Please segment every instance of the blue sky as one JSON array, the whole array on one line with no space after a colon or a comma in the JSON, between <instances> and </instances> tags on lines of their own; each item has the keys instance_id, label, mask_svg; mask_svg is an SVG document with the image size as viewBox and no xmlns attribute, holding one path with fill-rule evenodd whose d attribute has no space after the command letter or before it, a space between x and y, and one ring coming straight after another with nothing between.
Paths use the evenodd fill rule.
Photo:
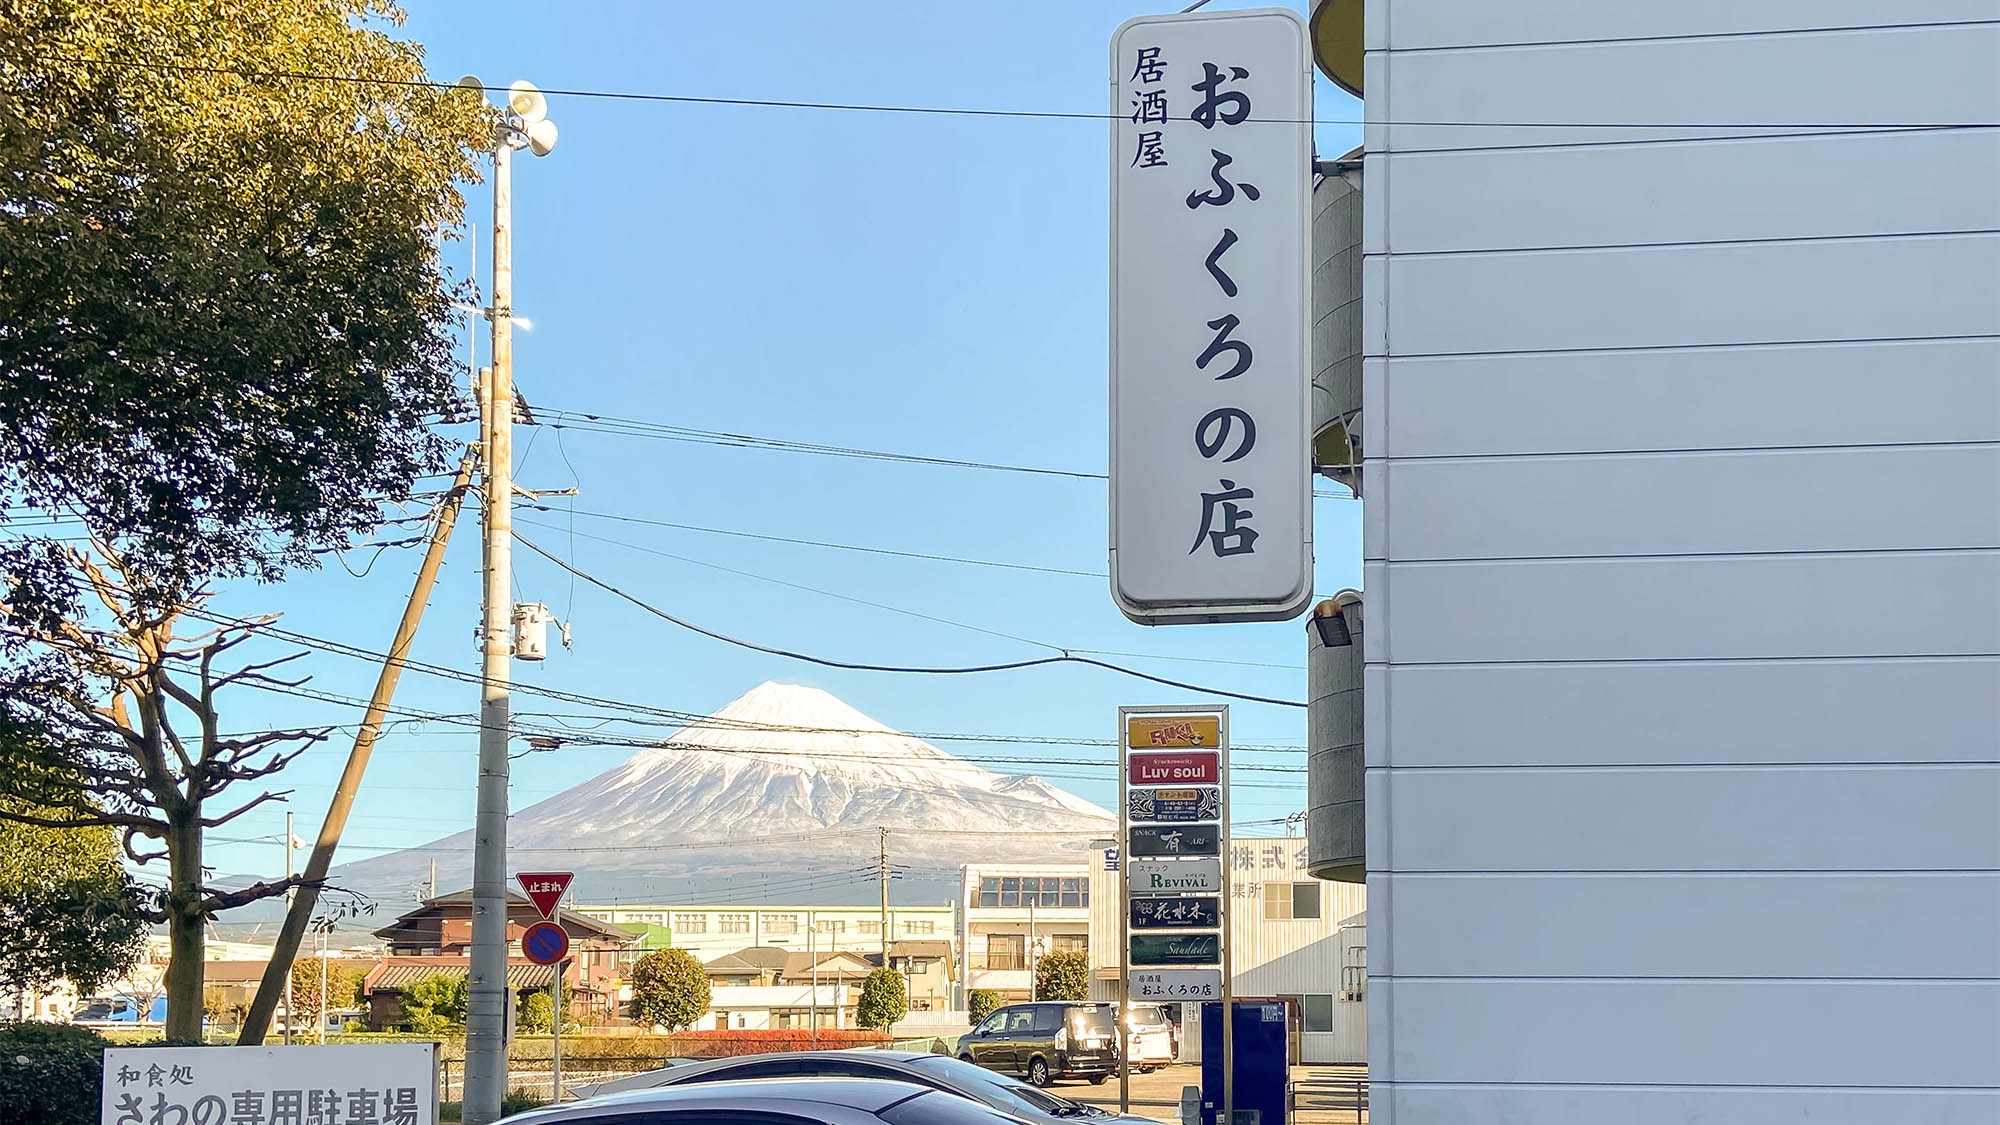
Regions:
<instances>
[{"instance_id":1,"label":"blue sky","mask_svg":"<svg viewBox=\"0 0 2000 1125\"><path fill-rule=\"evenodd\" d=\"M517 385L535 407L943 457L1103 472L1106 459L1106 125L1103 121L986 118L654 103L552 96L561 142L548 159L516 158L516 307L535 327L516 336ZM616 522L584 512L1093 572L1106 566L1103 482L807 456L545 428L516 430L517 476L523 487L581 489L548 512L516 510L519 531L607 581L693 621L752 640L847 660L918 664L986 663L1048 654L1035 644L1158 655L1111 658L1165 676L1295 700L1305 696L1302 623L1144 628L1123 620L1101 579L914 560ZM592 3L570 5L457 2L415 5L403 34L426 45L432 75L583 89L804 101L1104 112L1107 40L1120 22L1147 9L1087 0L973 3ZM767 678L813 684L901 730L1110 737L1119 704L1200 702L1200 698L1078 666L956 677L836 672L730 647L675 629L517 549L517 599L544 601L575 626L576 650L515 668L521 683L694 712L711 712ZM352 860L470 827L476 734L434 722L399 726L378 747L341 855ZM222 601L232 611L282 611L285 628L370 649L385 648L419 559L406 549L384 553L360 579L337 565L271 587L233 586ZM468 508L417 645L417 659L475 672L479 557L476 515ZM283 808L268 805L212 833L208 860L224 874L280 870ZM622 760L630 749L576 749L515 762L512 807L523 808ZM947 746L976 756L1072 757L1092 765L988 768L1041 774L1108 807L1116 790L1108 749ZM1358 503L1317 501L1318 590L1360 585ZM286 771L301 836L313 837L346 754L349 726ZM225 725L354 721L358 710L238 690ZM1238 821L1277 817L1304 807L1304 774L1239 775ZM1303 745L1304 711L1241 703L1232 708L1236 741ZM459 715L475 710L478 687L410 672L397 705ZM365 698L374 667L318 652L302 662L318 690ZM1316 117L1353 121L1359 104L1321 81ZM1357 126L1319 124L1316 147L1330 157L1358 144ZM1303 766L1303 753L1244 753L1237 763ZM516 712L593 711L517 694ZM715 568L728 568L908 611L904 614ZM485 224L491 195L484 184L469 189L469 215ZM463 241L446 250L462 271L471 258Z\"/></svg>"}]
</instances>

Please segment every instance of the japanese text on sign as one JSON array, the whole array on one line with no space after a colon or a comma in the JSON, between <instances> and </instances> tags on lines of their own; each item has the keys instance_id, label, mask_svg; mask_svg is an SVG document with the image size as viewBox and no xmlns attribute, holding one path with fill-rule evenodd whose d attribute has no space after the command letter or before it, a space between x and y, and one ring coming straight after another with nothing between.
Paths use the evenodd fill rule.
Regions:
<instances>
[{"instance_id":1,"label":"japanese text on sign","mask_svg":"<svg viewBox=\"0 0 2000 1125\"><path fill-rule=\"evenodd\" d=\"M1304 23L1288 10L1145 16L1125 24L1113 38L1112 561L1114 597L1128 617L1147 622L1282 619L1300 613L1310 596L1308 305L1310 99Z\"/></svg>"},{"instance_id":2,"label":"japanese text on sign","mask_svg":"<svg viewBox=\"0 0 2000 1125\"><path fill-rule=\"evenodd\" d=\"M436 1118L436 1044L397 1044L278 1047L113 1048L105 1052L100 1120L103 1125L430 1125Z\"/></svg>"}]
</instances>

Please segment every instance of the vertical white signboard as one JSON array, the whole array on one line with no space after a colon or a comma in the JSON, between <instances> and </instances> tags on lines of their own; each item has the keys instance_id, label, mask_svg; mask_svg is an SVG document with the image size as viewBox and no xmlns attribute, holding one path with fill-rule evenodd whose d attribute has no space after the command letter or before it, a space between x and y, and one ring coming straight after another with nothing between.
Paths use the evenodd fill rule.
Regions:
<instances>
[{"instance_id":1,"label":"vertical white signboard","mask_svg":"<svg viewBox=\"0 0 2000 1125\"><path fill-rule=\"evenodd\" d=\"M1139 17L1120 26L1111 43L1111 566L1113 598L1128 618L1149 624L1287 619L1303 611L1311 597L1310 310L1311 79L1304 20L1288 8Z\"/></svg>"},{"instance_id":2,"label":"vertical white signboard","mask_svg":"<svg viewBox=\"0 0 2000 1125\"><path fill-rule=\"evenodd\" d=\"M332 1046L111 1048L104 1053L100 1125L435 1125L439 1118L437 1045L431 1042Z\"/></svg>"}]
</instances>

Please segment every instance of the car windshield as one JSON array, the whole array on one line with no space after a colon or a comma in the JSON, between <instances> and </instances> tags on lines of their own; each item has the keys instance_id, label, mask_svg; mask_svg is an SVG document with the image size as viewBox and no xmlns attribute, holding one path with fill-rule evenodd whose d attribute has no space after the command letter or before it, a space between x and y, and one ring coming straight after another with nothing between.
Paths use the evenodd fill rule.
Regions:
<instances>
[{"instance_id":1,"label":"car windshield","mask_svg":"<svg viewBox=\"0 0 2000 1125\"><path fill-rule=\"evenodd\" d=\"M891 1125L1017 1125L1014 1121L987 1106L943 1092L927 1091L880 1110L876 1115Z\"/></svg>"},{"instance_id":2,"label":"car windshield","mask_svg":"<svg viewBox=\"0 0 2000 1125\"><path fill-rule=\"evenodd\" d=\"M1062 1117L1098 1116L1102 1113L1092 1108L949 1056L935 1055L910 1061L913 1067L930 1072L955 1086L979 1092L1013 1106L1028 1109L1039 1115Z\"/></svg>"}]
</instances>

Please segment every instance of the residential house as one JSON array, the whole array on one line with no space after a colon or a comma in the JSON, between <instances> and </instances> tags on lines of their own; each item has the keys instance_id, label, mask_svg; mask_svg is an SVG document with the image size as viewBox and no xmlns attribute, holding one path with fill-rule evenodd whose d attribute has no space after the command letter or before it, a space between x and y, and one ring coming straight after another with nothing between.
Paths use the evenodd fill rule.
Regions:
<instances>
[{"instance_id":1,"label":"residential house","mask_svg":"<svg viewBox=\"0 0 2000 1125\"><path fill-rule=\"evenodd\" d=\"M383 972L397 966L455 974L469 971L473 898L469 889L429 899L374 933L387 944L390 955L369 979L370 1012L392 1010L387 1004L378 1005L375 996L385 989L392 993L417 977L403 971ZM564 909L559 922L572 943L563 978L564 1006L570 1018L587 1022L614 1022L621 1018L617 1003L631 964L638 954L639 934L581 912ZM509 891L507 939L512 950L524 931L543 917L525 896ZM555 975L516 971L510 964L509 981L533 979L540 982L517 984L523 991L550 986Z\"/></svg>"}]
</instances>

